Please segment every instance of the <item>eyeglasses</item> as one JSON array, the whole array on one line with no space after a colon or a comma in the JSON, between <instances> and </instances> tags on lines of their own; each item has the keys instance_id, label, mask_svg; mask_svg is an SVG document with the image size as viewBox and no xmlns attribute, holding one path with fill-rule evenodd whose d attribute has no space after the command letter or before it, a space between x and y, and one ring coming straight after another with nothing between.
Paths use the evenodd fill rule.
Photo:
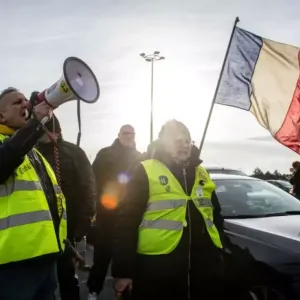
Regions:
<instances>
[{"instance_id":1,"label":"eyeglasses","mask_svg":"<svg viewBox=\"0 0 300 300\"><path fill-rule=\"evenodd\" d=\"M123 135L128 135L126 136L131 135L135 135L135 132L127 132L125 131L120 133Z\"/></svg>"}]
</instances>

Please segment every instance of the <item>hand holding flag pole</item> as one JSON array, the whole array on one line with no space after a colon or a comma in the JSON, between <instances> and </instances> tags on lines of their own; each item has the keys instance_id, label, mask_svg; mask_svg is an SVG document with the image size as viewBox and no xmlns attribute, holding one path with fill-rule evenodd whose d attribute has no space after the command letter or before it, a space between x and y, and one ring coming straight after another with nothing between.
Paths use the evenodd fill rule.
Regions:
<instances>
[{"instance_id":1,"label":"hand holding flag pole","mask_svg":"<svg viewBox=\"0 0 300 300\"><path fill-rule=\"evenodd\" d=\"M229 52L229 51L234 34L236 27L237 23L240 21L239 18L240 17L236 17L232 31L229 42L224 59L222 67L220 73L216 88L214 95L209 112L207 119L202 137L199 148L199 153L200 155L204 144L204 143L208 128L212 114L215 102L220 84L222 76L225 66Z\"/></svg>"}]
</instances>

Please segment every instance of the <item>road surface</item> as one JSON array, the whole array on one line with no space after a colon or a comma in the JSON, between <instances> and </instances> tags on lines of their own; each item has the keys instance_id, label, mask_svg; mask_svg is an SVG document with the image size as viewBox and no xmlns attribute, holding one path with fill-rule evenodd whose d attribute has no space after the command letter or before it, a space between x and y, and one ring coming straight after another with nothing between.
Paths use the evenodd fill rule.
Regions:
<instances>
[{"instance_id":1,"label":"road surface","mask_svg":"<svg viewBox=\"0 0 300 300\"><path fill-rule=\"evenodd\" d=\"M109 272L107 276L105 286L101 294L99 295L98 300L115 300L114 293L112 288L112 284L113 280ZM88 290L86 286L86 282L88 277L88 272L78 271L78 275L80 284L81 298L82 300L86 300L88 296ZM91 246L87 246L86 258L87 264L92 265L93 259L93 249ZM57 296L57 299L60 300L60 296Z\"/></svg>"}]
</instances>

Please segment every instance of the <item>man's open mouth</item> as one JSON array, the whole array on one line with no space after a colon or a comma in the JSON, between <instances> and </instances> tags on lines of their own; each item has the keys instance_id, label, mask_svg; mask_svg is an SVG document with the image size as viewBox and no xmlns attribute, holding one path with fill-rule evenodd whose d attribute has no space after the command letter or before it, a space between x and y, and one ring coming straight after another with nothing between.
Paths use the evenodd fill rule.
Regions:
<instances>
[{"instance_id":1,"label":"man's open mouth","mask_svg":"<svg viewBox=\"0 0 300 300\"><path fill-rule=\"evenodd\" d=\"M21 114L22 117L27 118L29 114L28 115L28 110L26 110L28 109L24 110Z\"/></svg>"}]
</instances>

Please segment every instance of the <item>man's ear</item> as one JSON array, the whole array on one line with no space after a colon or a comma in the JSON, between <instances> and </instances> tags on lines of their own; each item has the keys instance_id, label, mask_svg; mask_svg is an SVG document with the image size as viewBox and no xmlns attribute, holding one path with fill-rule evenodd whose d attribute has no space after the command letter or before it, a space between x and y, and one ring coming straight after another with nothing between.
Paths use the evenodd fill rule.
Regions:
<instances>
[{"instance_id":1,"label":"man's ear","mask_svg":"<svg viewBox=\"0 0 300 300\"><path fill-rule=\"evenodd\" d=\"M0 124L6 124L7 121L3 113L0 112Z\"/></svg>"}]
</instances>

